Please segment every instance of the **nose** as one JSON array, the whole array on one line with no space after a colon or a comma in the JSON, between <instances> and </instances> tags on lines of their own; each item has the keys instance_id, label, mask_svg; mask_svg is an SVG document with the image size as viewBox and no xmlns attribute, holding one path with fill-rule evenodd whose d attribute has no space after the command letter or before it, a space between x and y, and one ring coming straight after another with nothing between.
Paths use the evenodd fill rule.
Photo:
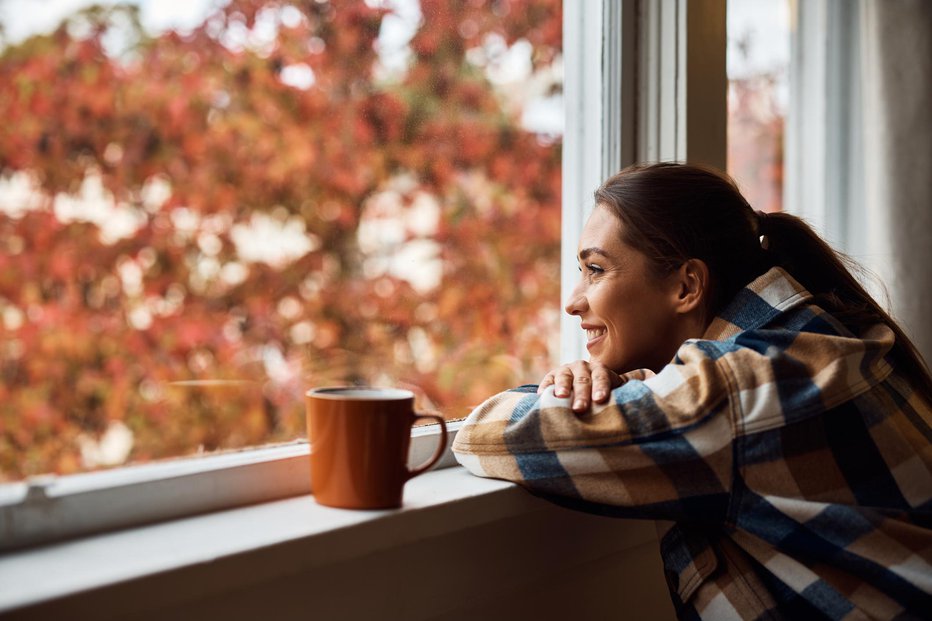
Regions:
<instances>
[{"instance_id":1,"label":"nose","mask_svg":"<svg viewBox=\"0 0 932 621\"><path fill-rule=\"evenodd\" d=\"M583 290L583 283L579 282L571 293L565 307L565 312L570 315L582 315L588 308L588 303Z\"/></svg>"}]
</instances>

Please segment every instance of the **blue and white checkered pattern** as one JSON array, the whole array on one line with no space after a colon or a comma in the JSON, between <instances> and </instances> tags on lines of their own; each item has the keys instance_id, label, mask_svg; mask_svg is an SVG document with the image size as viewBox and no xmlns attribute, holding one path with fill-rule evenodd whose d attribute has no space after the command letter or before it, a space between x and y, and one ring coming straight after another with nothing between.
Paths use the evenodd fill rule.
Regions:
<instances>
[{"instance_id":1,"label":"blue and white checkered pattern","mask_svg":"<svg viewBox=\"0 0 932 621\"><path fill-rule=\"evenodd\" d=\"M645 370L627 374L608 402L578 416L571 411L570 398L556 398L551 388L539 395L530 386L494 396L471 413L452 447L459 461L476 475L511 480L564 506L610 515L671 521L660 525L665 572L680 619L755 619L759 618L900 619L932 617L932 405L901 378L886 360L895 335L882 324L856 336L812 302L811 296L783 270L774 268L747 286L712 324L703 338L684 342L673 361L655 375Z\"/></svg>"}]
</instances>

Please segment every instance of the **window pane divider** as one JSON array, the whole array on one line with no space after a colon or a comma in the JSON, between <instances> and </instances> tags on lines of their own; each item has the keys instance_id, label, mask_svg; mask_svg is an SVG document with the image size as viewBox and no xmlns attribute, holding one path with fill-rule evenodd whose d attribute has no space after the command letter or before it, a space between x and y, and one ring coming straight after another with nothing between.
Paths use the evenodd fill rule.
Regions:
<instances>
[{"instance_id":1,"label":"window pane divider","mask_svg":"<svg viewBox=\"0 0 932 621\"><path fill-rule=\"evenodd\" d=\"M726 0L672 0L661 2L642 0L601 0L601 2L564 4L565 124L563 155L562 250L561 293L564 303L577 283L576 244L593 205L593 192L607 177L636 162L685 161L726 169L727 79L725 63ZM560 363L586 358L585 339L577 318L562 314Z\"/></svg>"}]
</instances>

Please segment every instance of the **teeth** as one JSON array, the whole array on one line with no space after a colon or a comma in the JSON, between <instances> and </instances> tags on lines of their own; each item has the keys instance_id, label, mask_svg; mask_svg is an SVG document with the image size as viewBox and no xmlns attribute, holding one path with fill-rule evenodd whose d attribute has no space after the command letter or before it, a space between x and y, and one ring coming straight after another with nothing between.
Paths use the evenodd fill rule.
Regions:
<instances>
[{"instance_id":1,"label":"teeth","mask_svg":"<svg viewBox=\"0 0 932 621\"><path fill-rule=\"evenodd\" d=\"M586 329L588 340L592 340L604 334L606 329Z\"/></svg>"}]
</instances>

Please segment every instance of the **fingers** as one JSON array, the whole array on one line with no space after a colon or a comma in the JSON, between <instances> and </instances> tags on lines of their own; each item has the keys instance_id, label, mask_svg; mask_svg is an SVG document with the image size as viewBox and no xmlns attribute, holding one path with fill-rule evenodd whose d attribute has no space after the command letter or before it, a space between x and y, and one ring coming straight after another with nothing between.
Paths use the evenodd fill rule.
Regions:
<instances>
[{"instance_id":1,"label":"fingers","mask_svg":"<svg viewBox=\"0 0 932 621\"><path fill-rule=\"evenodd\" d=\"M592 398L597 403L601 403L607 401L610 395L611 390L621 384L620 378L615 372L600 364L596 364L592 366L591 372L593 385Z\"/></svg>"},{"instance_id":2,"label":"fingers","mask_svg":"<svg viewBox=\"0 0 932 621\"><path fill-rule=\"evenodd\" d=\"M589 409L591 403L592 381L591 376L587 374L583 375L575 375L573 379L573 392L574 396L572 404L573 411L578 413L583 412ZM587 373L590 370L586 368Z\"/></svg>"},{"instance_id":3,"label":"fingers","mask_svg":"<svg viewBox=\"0 0 932 621\"><path fill-rule=\"evenodd\" d=\"M573 383L575 375L574 371L570 367L570 365L564 365L553 372L554 376L554 395L560 398L564 398L569 396L573 389Z\"/></svg>"},{"instance_id":4,"label":"fingers","mask_svg":"<svg viewBox=\"0 0 932 621\"><path fill-rule=\"evenodd\" d=\"M560 367L552 371L545 376L538 388L538 394L552 384L554 388L554 396L561 398L573 397L572 409L576 412L583 412L589 408L591 400L592 379L588 363L584 361L578 361Z\"/></svg>"},{"instance_id":5,"label":"fingers","mask_svg":"<svg viewBox=\"0 0 932 621\"><path fill-rule=\"evenodd\" d=\"M552 371L545 376L538 387L538 394L550 386L554 386L554 395L559 398L565 398L573 396L572 408L575 413L583 412L589 409L593 403L602 403L608 401L612 389L623 383L617 373L597 362L576 361L562 366Z\"/></svg>"}]
</instances>

